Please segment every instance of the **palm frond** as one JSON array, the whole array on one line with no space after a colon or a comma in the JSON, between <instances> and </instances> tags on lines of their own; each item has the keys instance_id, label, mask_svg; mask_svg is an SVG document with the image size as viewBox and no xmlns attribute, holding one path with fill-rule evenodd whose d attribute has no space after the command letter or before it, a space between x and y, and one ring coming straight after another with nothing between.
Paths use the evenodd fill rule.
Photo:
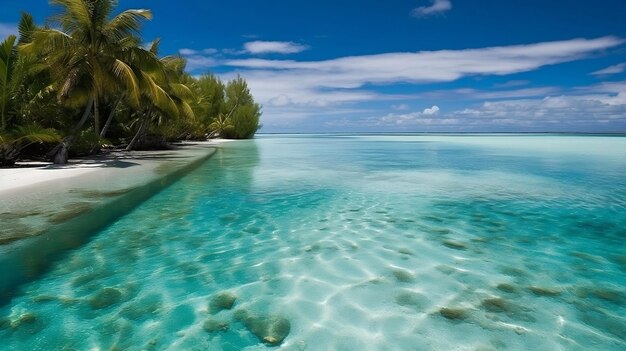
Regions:
<instances>
[{"instance_id":1,"label":"palm frond","mask_svg":"<svg viewBox=\"0 0 626 351\"><path fill-rule=\"evenodd\" d=\"M92 12L90 8L92 1L82 0L50 0L50 3L60 7L62 12L52 17L53 21L58 23L65 31L72 32L80 27L88 28L92 26Z\"/></svg>"},{"instance_id":2,"label":"palm frond","mask_svg":"<svg viewBox=\"0 0 626 351\"><path fill-rule=\"evenodd\" d=\"M183 116L188 119L195 119L195 114L192 108L187 102L183 101L181 101L179 105Z\"/></svg>"},{"instance_id":3,"label":"palm frond","mask_svg":"<svg viewBox=\"0 0 626 351\"><path fill-rule=\"evenodd\" d=\"M129 50L130 49L140 47L142 42L139 37L133 36L127 36L118 40L114 43L117 48L121 51Z\"/></svg>"},{"instance_id":4,"label":"palm frond","mask_svg":"<svg viewBox=\"0 0 626 351\"><path fill-rule=\"evenodd\" d=\"M164 113L170 115L174 117L178 117L179 113L177 105L167 92L160 86L148 75L144 73L143 77L148 85L149 90L150 94L150 99L154 106L155 106Z\"/></svg>"},{"instance_id":5,"label":"palm frond","mask_svg":"<svg viewBox=\"0 0 626 351\"><path fill-rule=\"evenodd\" d=\"M36 125L27 125L16 128L12 133L13 141L16 142L25 141L31 143L49 143L60 142L61 138L55 130L47 128L43 128Z\"/></svg>"},{"instance_id":6,"label":"palm frond","mask_svg":"<svg viewBox=\"0 0 626 351\"><path fill-rule=\"evenodd\" d=\"M185 70L186 64L186 59L180 56L167 56L162 58L161 57L161 61L165 67L166 71L176 76L181 76Z\"/></svg>"},{"instance_id":7,"label":"palm frond","mask_svg":"<svg viewBox=\"0 0 626 351\"><path fill-rule=\"evenodd\" d=\"M151 44L149 50L149 51L155 55L158 55L160 43L161 43L161 39L160 38L156 38Z\"/></svg>"},{"instance_id":8,"label":"palm frond","mask_svg":"<svg viewBox=\"0 0 626 351\"><path fill-rule=\"evenodd\" d=\"M162 64L156 55L150 51L138 46L124 48L119 54L123 59L126 62L139 69L152 75L158 81L165 79L165 73Z\"/></svg>"},{"instance_id":9,"label":"palm frond","mask_svg":"<svg viewBox=\"0 0 626 351\"><path fill-rule=\"evenodd\" d=\"M139 83L136 74L130 66L124 62L116 58L113 68L114 75L123 81L128 91L130 97L133 104L139 104L140 88Z\"/></svg>"},{"instance_id":10,"label":"palm frond","mask_svg":"<svg viewBox=\"0 0 626 351\"><path fill-rule=\"evenodd\" d=\"M117 1L105 0L100 0L96 1L90 0L91 10L91 15L92 23L98 26L107 22L110 15L112 11L113 7L117 6Z\"/></svg>"},{"instance_id":11,"label":"palm frond","mask_svg":"<svg viewBox=\"0 0 626 351\"><path fill-rule=\"evenodd\" d=\"M16 39L17 39L15 35L9 35L5 40L0 43L0 61L5 63L6 65L10 60L14 59L15 53L15 45Z\"/></svg>"},{"instance_id":12,"label":"palm frond","mask_svg":"<svg viewBox=\"0 0 626 351\"><path fill-rule=\"evenodd\" d=\"M68 45L71 39L71 36L64 32L57 29L43 28L45 29L38 29L31 34L31 41L20 45L19 50L25 54L35 54L43 52L50 52L55 51L59 53L67 54L72 49Z\"/></svg>"},{"instance_id":13,"label":"palm frond","mask_svg":"<svg viewBox=\"0 0 626 351\"><path fill-rule=\"evenodd\" d=\"M152 20L152 15L151 11L144 9L133 9L131 10L127 10L117 15L105 26L104 31L112 36L112 37L120 39L137 32L141 29L141 20Z\"/></svg>"},{"instance_id":14,"label":"palm frond","mask_svg":"<svg viewBox=\"0 0 626 351\"><path fill-rule=\"evenodd\" d=\"M19 40L18 45L24 44L32 41L32 35L37 28L34 21L33 16L26 12L22 12L20 20L18 27L19 36Z\"/></svg>"},{"instance_id":15,"label":"palm frond","mask_svg":"<svg viewBox=\"0 0 626 351\"><path fill-rule=\"evenodd\" d=\"M179 83L171 83L169 86L173 95L174 95L180 99L186 101L190 101L194 99L195 97L194 93L192 91L187 85Z\"/></svg>"}]
</instances>

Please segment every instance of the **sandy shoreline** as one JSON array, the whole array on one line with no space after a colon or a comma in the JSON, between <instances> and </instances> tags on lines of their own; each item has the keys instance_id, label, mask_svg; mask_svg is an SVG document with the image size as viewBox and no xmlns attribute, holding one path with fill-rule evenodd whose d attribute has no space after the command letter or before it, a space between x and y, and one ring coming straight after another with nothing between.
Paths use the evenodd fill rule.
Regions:
<instances>
[{"instance_id":1,"label":"sandy shoreline","mask_svg":"<svg viewBox=\"0 0 626 351\"><path fill-rule=\"evenodd\" d=\"M107 168L116 168L115 164L122 160L129 162L137 162L141 165L146 165L139 161L147 155L163 155L164 152L177 151L175 150L160 150L158 151L134 151L128 152L116 151L92 158L86 159L72 159L67 165L61 166L55 165L51 163L31 161L27 162L18 162L19 168L12 168L0 169L0 199L2 196L3 192L19 190L26 191L26 189L21 189L46 182L63 180L70 181L71 178L82 176ZM212 146L231 141L218 139L204 142L191 142L186 144Z\"/></svg>"},{"instance_id":2,"label":"sandy shoreline","mask_svg":"<svg viewBox=\"0 0 626 351\"><path fill-rule=\"evenodd\" d=\"M210 157L217 149L218 145L229 140L213 140L204 142L188 142L177 144L172 150L120 152L113 152L89 159L77 159L64 166L59 166L43 163L27 163L25 168L0 169L0 220L3 225L0 229L0 243L7 243L19 239L38 235L51 226L81 215L99 206L136 188L168 176L184 168Z\"/></svg>"}]
</instances>

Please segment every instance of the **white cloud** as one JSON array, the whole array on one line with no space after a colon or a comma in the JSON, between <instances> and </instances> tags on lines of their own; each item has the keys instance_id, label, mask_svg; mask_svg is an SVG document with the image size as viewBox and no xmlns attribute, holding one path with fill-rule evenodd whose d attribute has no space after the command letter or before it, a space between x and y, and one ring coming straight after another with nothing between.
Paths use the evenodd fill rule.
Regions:
<instances>
[{"instance_id":1,"label":"white cloud","mask_svg":"<svg viewBox=\"0 0 626 351\"><path fill-rule=\"evenodd\" d=\"M433 116L425 115L420 112L413 112L415 113L399 114L390 113L379 119L370 119L366 120L365 124L370 127L376 127L380 128L391 127L404 127L408 129L418 125L453 125L461 123L461 119L451 117L437 118L433 118ZM363 122L359 122L359 124L363 124Z\"/></svg>"},{"instance_id":2,"label":"white cloud","mask_svg":"<svg viewBox=\"0 0 626 351\"><path fill-rule=\"evenodd\" d=\"M343 129L358 128L373 128L381 130L414 131L418 130L431 131L558 131L605 131L626 130L626 81L593 85L576 89L567 94L534 98L514 99L483 102L447 113L443 113L439 110L436 117L427 113L435 110L436 106L422 111L400 113L389 113L380 117L364 117L342 124Z\"/></svg>"},{"instance_id":3,"label":"white cloud","mask_svg":"<svg viewBox=\"0 0 626 351\"><path fill-rule=\"evenodd\" d=\"M416 17L424 17L443 13L448 11L452 9L452 5L450 0L431 0L432 4L429 6L421 6L414 9L411 14Z\"/></svg>"},{"instance_id":4,"label":"white cloud","mask_svg":"<svg viewBox=\"0 0 626 351\"><path fill-rule=\"evenodd\" d=\"M226 61L226 65L254 69L291 70L314 70L324 73L339 74L339 78L350 78L358 73L358 79L364 79L372 83L393 81L420 82L434 82L449 81L470 75L503 75L531 70L547 65L571 61L581 58L596 51L621 45L624 41L615 37L604 37L595 39L578 39L532 44L457 50L424 51L412 53L391 53L346 57L323 61L308 61L248 59Z\"/></svg>"},{"instance_id":5,"label":"white cloud","mask_svg":"<svg viewBox=\"0 0 626 351\"><path fill-rule=\"evenodd\" d=\"M412 53L391 53L372 55L345 57L322 61L310 61L249 59L227 60L222 64L237 68L237 71L245 76L256 98L263 104L273 104L287 102L293 105L325 106L331 104L358 102L375 99L387 99L391 97L364 89L367 84L377 84L448 82L464 77L483 75L504 75L535 70L544 66L581 59L601 50L619 45L624 41L613 36L594 39L580 39L532 44L460 50L425 51ZM513 96L521 94L538 94L547 92L526 90L508 92Z\"/></svg>"},{"instance_id":6,"label":"white cloud","mask_svg":"<svg viewBox=\"0 0 626 351\"><path fill-rule=\"evenodd\" d=\"M383 117L378 121L375 122L375 125L379 126L384 125L389 125L418 124L431 123L434 121L433 116L438 115L440 111L440 109L436 104L430 108L425 108L422 112L418 112L406 113L402 114L390 113ZM449 123L444 120L440 120L439 123Z\"/></svg>"},{"instance_id":7,"label":"white cloud","mask_svg":"<svg viewBox=\"0 0 626 351\"><path fill-rule=\"evenodd\" d=\"M187 70L192 71L199 69L202 69L219 66L218 61L210 57L195 55L193 56L186 56L185 58L187 61Z\"/></svg>"},{"instance_id":8,"label":"white cloud","mask_svg":"<svg viewBox=\"0 0 626 351\"><path fill-rule=\"evenodd\" d=\"M209 55L216 54L220 51L214 48L206 48L206 49L201 50L202 54Z\"/></svg>"},{"instance_id":9,"label":"white cloud","mask_svg":"<svg viewBox=\"0 0 626 351\"><path fill-rule=\"evenodd\" d=\"M244 48L247 53L254 54L265 54L269 53L288 54L298 53L307 50L308 46L292 42L272 41L252 41L244 44Z\"/></svg>"},{"instance_id":10,"label":"white cloud","mask_svg":"<svg viewBox=\"0 0 626 351\"><path fill-rule=\"evenodd\" d=\"M478 130L482 131L495 130L575 131L592 130L624 130L626 126L626 92L615 95L578 96L574 95L566 95L536 99L526 99L491 102L486 102L475 108L467 108L434 118L422 112L417 112L402 114L388 114L379 118L369 118L364 120L351 122L356 126L366 126L387 129L412 130Z\"/></svg>"},{"instance_id":11,"label":"white cloud","mask_svg":"<svg viewBox=\"0 0 626 351\"><path fill-rule=\"evenodd\" d=\"M219 50L212 48L208 48L200 50L191 49L187 48L183 48L179 50L179 53L184 56L201 55L212 55L216 54L220 51Z\"/></svg>"},{"instance_id":12,"label":"white cloud","mask_svg":"<svg viewBox=\"0 0 626 351\"><path fill-rule=\"evenodd\" d=\"M199 52L195 50L186 48L183 48L179 50L179 53L184 56L186 56L197 55Z\"/></svg>"},{"instance_id":13,"label":"white cloud","mask_svg":"<svg viewBox=\"0 0 626 351\"><path fill-rule=\"evenodd\" d=\"M439 113L440 109L437 105L435 105L430 108L426 108L422 113L422 114L427 115L436 115Z\"/></svg>"},{"instance_id":14,"label":"white cloud","mask_svg":"<svg viewBox=\"0 0 626 351\"><path fill-rule=\"evenodd\" d=\"M2 41L8 37L10 35L18 35L18 30L16 25L15 24L5 23L0 23L0 41Z\"/></svg>"},{"instance_id":15,"label":"white cloud","mask_svg":"<svg viewBox=\"0 0 626 351\"><path fill-rule=\"evenodd\" d=\"M626 92L614 95L604 94L579 96L573 95L549 96L542 99L528 99L491 102L486 102L479 108L473 111L472 114L484 118L503 118L512 119L520 123L539 120L543 123L558 123L575 124L581 122L587 123L591 122L626 121Z\"/></svg>"},{"instance_id":16,"label":"white cloud","mask_svg":"<svg viewBox=\"0 0 626 351\"><path fill-rule=\"evenodd\" d=\"M179 54L183 56L187 61L187 70L192 72L201 69L206 69L218 66L220 65L220 61L213 56L219 53L219 50L213 48L209 48L198 50L187 48L179 49Z\"/></svg>"},{"instance_id":17,"label":"white cloud","mask_svg":"<svg viewBox=\"0 0 626 351\"><path fill-rule=\"evenodd\" d=\"M379 126L384 125L398 125L410 123L411 124L416 123L416 121L422 117L422 112L411 112L413 113L398 114L394 113L390 113L383 117L378 121L373 124Z\"/></svg>"},{"instance_id":18,"label":"white cloud","mask_svg":"<svg viewBox=\"0 0 626 351\"><path fill-rule=\"evenodd\" d=\"M391 105L391 109L396 110L408 110L409 108L410 107L406 104L393 104L395 105Z\"/></svg>"},{"instance_id":19,"label":"white cloud","mask_svg":"<svg viewBox=\"0 0 626 351\"><path fill-rule=\"evenodd\" d=\"M427 99L443 99L466 100L508 99L515 98L538 97L542 97L553 94L559 93L561 89L556 87L539 87L535 88L511 89L487 91L470 88L465 88L442 90L434 90L423 93L416 97Z\"/></svg>"},{"instance_id":20,"label":"white cloud","mask_svg":"<svg viewBox=\"0 0 626 351\"><path fill-rule=\"evenodd\" d=\"M608 82L589 87L573 88L568 91L557 87L532 87L512 88L530 83L526 81L509 81L490 90L469 89L429 90L415 95L395 95L382 93L375 86L397 84L423 84L455 81L461 78L476 76L500 76L536 70L542 67L582 59L603 50L623 44L624 40L612 36L593 39L578 39L530 44L470 49L391 53L346 57L318 61L272 60L253 58L227 60L225 51L183 49L179 51L188 58L188 70L198 72L214 67L227 72L220 75L225 81L241 74L245 77L257 101L263 104L265 125L287 124L313 117L331 123L328 119L342 111L363 111L364 103L397 100L388 106L397 113L385 115L386 119L371 117L367 124L363 122L364 115L376 115L372 110L342 119L358 119L356 127L362 127L368 124L383 128L390 125L408 127L412 125L431 126L455 126L459 129L479 128L480 124L502 126L526 126L540 121L541 116L554 116L545 123L560 121L565 125L580 123L624 123L626 92L626 82ZM437 105L411 113L407 101L449 101L465 101L468 105L451 112L442 112Z\"/></svg>"},{"instance_id":21,"label":"white cloud","mask_svg":"<svg viewBox=\"0 0 626 351\"><path fill-rule=\"evenodd\" d=\"M619 125L626 128L626 84L625 89L617 93L606 93L582 95L569 95L551 96L535 99L522 99L485 102L478 107L453 112L451 116L466 116L465 123L486 124L503 124L517 126L552 126L552 129L558 130L577 129L574 127L584 125L600 126L608 124Z\"/></svg>"},{"instance_id":22,"label":"white cloud","mask_svg":"<svg viewBox=\"0 0 626 351\"><path fill-rule=\"evenodd\" d=\"M620 64L615 65L590 73L593 75L605 75L618 74L624 72L626 69L626 63L622 63Z\"/></svg>"}]
</instances>

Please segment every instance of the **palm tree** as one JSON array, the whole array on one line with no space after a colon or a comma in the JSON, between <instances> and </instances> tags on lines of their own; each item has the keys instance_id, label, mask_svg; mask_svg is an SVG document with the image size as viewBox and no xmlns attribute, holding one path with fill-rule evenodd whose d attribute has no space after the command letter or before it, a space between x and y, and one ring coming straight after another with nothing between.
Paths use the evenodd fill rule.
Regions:
<instances>
[{"instance_id":1,"label":"palm tree","mask_svg":"<svg viewBox=\"0 0 626 351\"><path fill-rule=\"evenodd\" d=\"M17 39L15 35L11 35L0 44L0 117L1 115L0 131L5 131L8 127L8 121L10 109L10 102L14 88L14 84L13 77L18 56L15 47L15 43Z\"/></svg>"},{"instance_id":2,"label":"palm tree","mask_svg":"<svg viewBox=\"0 0 626 351\"><path fill-rule=\"evenodd\" d=\"M146 89L143 89L142 100L141 106L145 107L138 115L134 122L138 125L136 133L126 148L127 151L133 150L146 136L150 124L161 125L174 119L181 118L193 119L195 116L194 112L189 103L194 99L194 95L189 87L181 82L183 76L186 63L182 57L166 56L159 60L159 65L160 69L140 71L140 84ZM152 45L150 50L154 55L158 55L158 49L159 41L157 40Z\"/></svg>"},{"instance_id":3,"label":"palm tree","mask_svg":"<svg viewBox=\"0 0 626 351\"><path fill-rule=\"evenodd\" d=\"M117 5L117 0L51 0L51 4L61 7L61 12L53 18L53 22L61 29L48 28L38 29L33 33L31 42L21 45L20 49L25 53L37 53L45 57L44 61L54 80L54 88L60 100L73 105L84 105L84 111L82 116L70 134L56 150L55 163L65 163L67 159L67 150L93 110L94 128L96 135L100 135L100 103L107 94L123 89L126 93L126 97L137 105L139 101L140 91L137 64L148 65L156 60L153 54L140 47L140 40L137 36L142 20L150 20L152 16L151 11L142 9L127 10L110 19L113 8Z\"/></svg>"},{"instance_id":4,"label":"palm tree","mask_svg":"<svg viewBox=\"0 0 626 351\"><path fill-rule=\"evenodd\" d=\"M0 167L13 166L25 148L35 143L43 143L59 141L59 137L55 130L43 128L33 124L14 127L20 121L16 121L16 111L20 106L16 106L23 101L24 90L27 85L25 80L35 63L34 57L18 54L17 45L29 41L35 27L32 16L23 13L18 27L20 35L19 42L15 35L11 35L0 44Z\"/></svg>"},{"instance_id":5,"label":"palm tree","mask_svg":"<svg viewBox=\"0 0 626 351\"><path fill-rule=\"evenodd\" d=\"M30 40L32 33L36 28L32 16L26 13L22 13L18 28L19 34L19 40L15 35L11 35L0 44L0 131L4 131L8 129L10 125L10 119L14 115L17 108L15 101L20 90L24 88L26 78L35 64L34 58L29 56L19 54L17 48L18 45L25 43Z\"/></svg>"},{"instance_id":6,"label":"palm tree","mask_svg":"<svg viewBox=\"0 0 626 351\"><path fill-rule=\"evenodd\" d=\"M209 126L211 133L209 134L209 138L218 137L216 136L221 136L226 132L232 131L234 128L231 118L220 113L213 121Z\"/></svg>"}]
</instances>

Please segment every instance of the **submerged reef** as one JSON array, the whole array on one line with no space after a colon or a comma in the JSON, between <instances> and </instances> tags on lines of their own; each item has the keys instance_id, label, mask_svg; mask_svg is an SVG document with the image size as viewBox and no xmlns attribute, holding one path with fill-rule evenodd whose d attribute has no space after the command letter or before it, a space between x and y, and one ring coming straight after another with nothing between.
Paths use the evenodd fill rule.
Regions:
<instances>
[{"instance_id":1,"label":"submerged reef","mask_svg":"<svg viewBox=\"0 0 626 351\"><path fill-rule=\"evenodd\" d=\"M213 314L217 313L223 310L230 310L233 306L237 298L235 295L229 292L223 292L214 296L211 300L209 304L209 312Z\"/></svg>"},{"instance_id":2,"label":"submerged reef","mask_svg":"<svg viewBox=\"0 0 626 351\"><path fill-rule=\"evenodd\" d=\"M237 310L235 313L235 319L240 322L253 334L262 342L272 346L276 346L280 345L290 332L291 328L291 324L289 320L280 316L262 316L255 315L245 310Z\"/></svg>"},{"instance_id":3,"label":"submerged reef","mask_svg":"<svg viewBox=\"0 0 626 351\"><path fill-rule=\"evenodd\" d=\"M210 318L205 321L203 325L203 329L209 333L222 332L228 331L229 327L230 327L228 322L217 320Z\"/></svg>"},{"instance_id":4,"label":"submerged reef","mask_svg":"<svg viewBox=\"0 0 626 351\"><path fill-rule=\"evenodd\" d=\"M122 297L122 293L119 289L108 287L101 290L94 295L89 301L89 305L94 309L102 309L108 307L121 301Z\"/></svg>"},{"instance_id":5,"label":"submerged reef","mask_svg":"<svg viewBox=\"0 0 626 351\"><path fill-rule=\"evenodd\" d=\"M449 320L454 320L458 321L467 319L469 315L469 314L465 309L457 308L443 307L439 310L439 314L445 318Z\"/></svg>"}]
</instances>

